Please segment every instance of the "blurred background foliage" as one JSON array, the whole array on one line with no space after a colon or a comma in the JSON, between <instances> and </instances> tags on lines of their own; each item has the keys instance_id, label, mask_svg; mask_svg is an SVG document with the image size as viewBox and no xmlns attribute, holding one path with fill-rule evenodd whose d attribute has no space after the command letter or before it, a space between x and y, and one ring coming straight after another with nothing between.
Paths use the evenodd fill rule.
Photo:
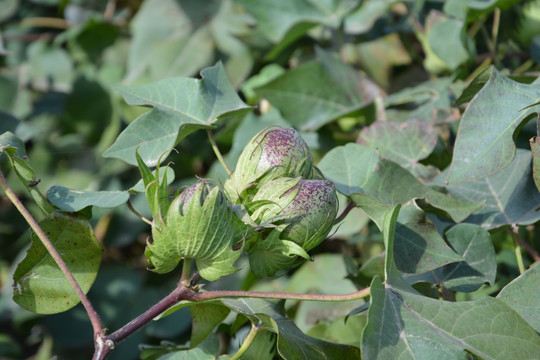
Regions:
<instances>
[{"instance_id":1,"label":"blurred background foliage","mask_svg":"<svg viewBox=\"0 0 540 360\"><path fill-rule=\"evenodd\" d=\"M206 0L3 0L0 4L0 133L11 131L25 141L32 167L40 178L42 191L56 185L89 190L128 190L141 178L136 168L116 159L106 159L101 156L126 126L147 109L127 105L113 86L143 84L174 76L197 77L200 70L221 60L233 86L255 111L225 120L215 130L217 143L232 167L251 135L271 124L300 128L317 160L335 146L356 140L362 129L379 119L402 121L421 119L433 127L433 147L411 164L401 164L427 183L449 164L461 108L452 106L468 82L491 63L521 83L534 81L540 68L540 1L486 0L416 0L404 1L382 0ZM90 356L93 348L90 324L81 305L59 315L41 316L23 310L11 301L12 273L28 247L29 228L6 198L0 197L0 359L48 359L52 353L65 360ZM165 295L176 283L176 275L160 276L146 271L144 248L151 228L122 206L114 209L93 209L92 224L105 249L102 267L89 295L108 328L117 329ZM234 289L280 290L300 292L345 293L367 285L374 274L381 274L381 233L360 210L354 210L328 241L315 250L317 261L307 264L289 276L270 281L253 279L246 269L208 287ZM365 317L344 323L342 318L359 304L328 305L317 303L290 304L288 313L309 336L356 345ZM171 192L199 177L224 178L204 132L197 132L184 139L169 158L176 175ZM113 352L111 359L139 359L141 344L158 344L163 340L181 344L189 339L191 318L186 308L133 334ZM499 270L496 284L468 294L456 294L464 300L495 292L518 274L511 235L504 229L493 232ZM231 336L232 321L227 321L217 330L232 354L246 328ZM525 147L536 130L531 123L519 134L518 146ZM131 201L143 215L150 216L143 196L135 195ZM305 94L334 101L331 106L311 106ZM521 229L524 237L539 245L534 225ZM10 174L8 181L27 200L27 195ZM339 54L339 61L328 55L332 52Z\"/></svg>"}]
</instances>

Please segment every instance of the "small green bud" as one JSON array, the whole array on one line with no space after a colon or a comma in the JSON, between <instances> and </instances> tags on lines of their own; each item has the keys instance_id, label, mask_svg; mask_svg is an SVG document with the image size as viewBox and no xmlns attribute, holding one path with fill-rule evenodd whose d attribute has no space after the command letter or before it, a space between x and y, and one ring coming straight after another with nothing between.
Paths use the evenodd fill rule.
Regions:
<instances>
[{"instance_id":1,"label":"small green bud","mask_svg":"<svg viewBox=\"0 0 540 360\"><path fill-rule=\"evenodd\" d=\"M245 227L233 213L230 201L226 196L222 189L205 181L201 181L185 189L185 190L173 200L165 218L162 222L156 223L152 228L153 242L147 244L146 255L153 270L159 273L165 273L173 270L182 258L195 260L200 275L211 282L238 270L232 266L241 253L241 249L233 250L233 246L242 242Z\"/></svg>"},{"instance_id":2,"label":"small green bud","mask_svg":"<svg viewBox=\"0 0 540 360\"><path fill-rule=\"evenodd\" d=\"M235 170L230 179L226 182L225 187L234 203L239 198L243 199L251 197L245 191L255 194L258 183L266 182L281 177L298 177L311 178L313 163L313 159L308 147L300 135L296 130L289 128L272 127L265 129L254 136L249 142L240 156Z\"/></svg>"},{"instance_id":3,"label":"small green bud","mask_svg":"<svg viewBox=\"0 0 540 360\"><path fill-rule=\"evenodd\" d=\"M258 237L250 241L248 251L253 271L259 276L272 275L278 270L290 269L301 263L301 257L306 258L303 254L312 249L323 241L331 230L337 214L337 198L334 183L327 180L305 180L285 178L281 178L264 184L253 198L253 204L264 203L251 213L254 221L265 228Z\"/></svg>"}]
</instances>

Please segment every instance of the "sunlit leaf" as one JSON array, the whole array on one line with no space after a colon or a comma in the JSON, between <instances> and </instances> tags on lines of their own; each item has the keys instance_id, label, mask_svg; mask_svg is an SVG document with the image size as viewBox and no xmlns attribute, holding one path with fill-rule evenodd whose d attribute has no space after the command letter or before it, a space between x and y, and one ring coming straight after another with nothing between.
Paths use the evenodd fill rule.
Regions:
<instances>
[{"instance_id":1,"label":"sunlit leaf","mask_svg":"<svg viewBox=\"0 0 540 360\"><path fill-rule=\"evenodd\" d=\"M135 151L137 147L142 158L148 166L155 166L161 154L167 153L186 136L198 129L211 129L220 117L236 111L248 109L232 88L225 74L222 63L212 66L201 71L202 79L180 78L171 78L145 85L137 86L121 86L116 88L123 94L125 101L132 105L150 105L154 109L142 115L129 125L119 136L116 141L103 155L107 157L114 157L119 158L131 164L136 164Z\"/></svg>"}]
</instances>

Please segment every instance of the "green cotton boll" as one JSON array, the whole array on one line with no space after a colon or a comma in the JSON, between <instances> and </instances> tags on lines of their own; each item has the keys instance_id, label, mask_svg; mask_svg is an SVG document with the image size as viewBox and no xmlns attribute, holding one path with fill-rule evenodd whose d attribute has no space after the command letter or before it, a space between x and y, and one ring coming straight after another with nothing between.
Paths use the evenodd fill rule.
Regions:
<instances>
[{"instance_id":1,"label":"green cotton boll","mask_svg":"<svg viewBox=\"0 0 540 360\"><path fill-rule=\"evenodd\" d=\"M337 214L338 205L335 187L333 182L326 180L306 180L286 178L281 178L264 184L254 198L252 204L263 204L253 211L252 217L263 229L256 238L250 238L247 251L250 257L250 262L253 272L259 276L273 276L277 271L291 269L297 266L305 259L309 259L307 252L321 243L330 232Z\"/></svg>"},{"instance_id":2,"label":"green cotton boll","mask_svg":"<svg viewBox=\"0 0 540 360\"><path fill-rule=\"evenodd\" d=\"M205 181L200 181L186 189L174 199L163 221L155 224L152 228L153 242L147 244L146 255L151 269L158 273L166 273L175 269L182 258L194 259L200 275L206 280L214 281L225 275L238 271L233 265L242 252L241 247L233 250L233 246L242 243L247 228L233 213L230 201L225 194L222 189Z\"/></svg>"},{"instance_id":3,"label":"green cotton boll","mask_svg":"<svg viewBox=\"0 0 540 360\"><path fill-rule=\"evenodd\" d=\"M313 158L306 143L297 131L291 128L271 127L265 129L254 136L246 146L240 156L235 170L225 184L226 189L233 202L242 202L251 197L257 190L257 185L281 177L298 177L311 178L313 169Z\"/></svg>"}]
</instances>

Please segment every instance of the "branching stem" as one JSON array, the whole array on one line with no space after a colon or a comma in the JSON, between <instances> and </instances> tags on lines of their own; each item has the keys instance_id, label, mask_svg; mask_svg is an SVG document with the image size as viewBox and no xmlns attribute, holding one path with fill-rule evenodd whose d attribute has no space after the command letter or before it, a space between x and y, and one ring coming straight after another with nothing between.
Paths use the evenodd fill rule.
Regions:
<instances>
[{"instance_id":1,"label":"branching stem","mask_svg":"<svg viewBox=\"0 0 540 360\"><path fill-rule=\"evenodd\" d=\"M207 130L207 133L213 150L216 156L223 167L229 176L233 173L226 163L215 141L214 136L212 130Z\"/></svg>"},{"instance_id":2,"label":"branching stem","mask_svg":"<svg viewBox=\"0 0 540 360\"><path fill-rule=\"evenodd\" d=\"M0 170L0 187L3 189L7 196L23 216L34 232L40 240L65 276L76 293L84 307L90 319L93 329L95 338L101 333L103 326L99 316L86 296L66 264L54 246L36 221L24 206L9 186L2 172Z\"/></svg>"}]
</instances>

